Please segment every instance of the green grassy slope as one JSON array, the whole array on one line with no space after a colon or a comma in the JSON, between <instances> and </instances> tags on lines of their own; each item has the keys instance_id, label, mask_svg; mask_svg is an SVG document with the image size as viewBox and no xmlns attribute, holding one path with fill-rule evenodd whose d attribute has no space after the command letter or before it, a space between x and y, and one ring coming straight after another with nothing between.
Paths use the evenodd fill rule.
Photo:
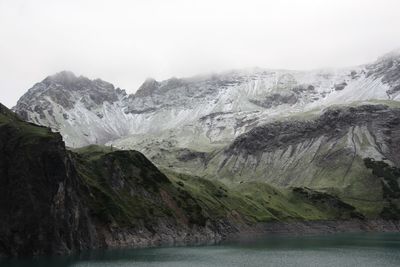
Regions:
<instances>
[{"instance_id":1,"label":"green grassy slope","mask_svg":"<svg viewBox=\"0 0 400 267\"><path fill-rule=\"evenodd\" d=\"M90 146L74 151L78 165L78 172L83 178L90 193L86 198L94 215L121 225L152 224L157 217L168 217L203 226L207 220L215 221L222 220L227 220L237 224L251 224L259 222L278 221L311 220L319 220L345 218L352 218L351 210L342 209L322 202L313 201L301 195L294 193L292 189L278 189L264 183L254 182L244 183L233 186L228 186L223 183L185 174L176 173L167 169L160 171L140 153L135 151L111 151L110 147Z\"/></svg>"},{"instance_id":2,"label":"green grassy slope","mask_svg":"<svg viewBox=\"0 0 400 267\"><path fill-rule=\"evenodd\" d=\"M91 193L88 199L94 214L122 225L134 225L145 221L151 223L155 217L169 217L202 225L208 220L228 220L240 224L251 224L259 222L277 221L320 220L359 218L365 217L372 218L380 217L383 209L388 206L388 201L382 198L382 191L378 191L375 201L371 197L371 192L357 192L358 188L371 188L371 184L358 185L354 183L340 191L336 188L324 187L318 190L301 187L278 188L263 182L253 181L227 184L217 180L211 180L191 175L180 173L164 168L161 172L139 152L133 151L116 151L110 147L90 146L75 150L79 173L83 178ZM382 182L369 172L370 179L378 185ZM353 190L360 195L365 194L364 198L354 198ZM119 176L114 182L112 176ZM360 178L360 183L366 181ZM368 170L364 165L363 171Z\"/></svg>"},{"instance_id":3,"label":"green grassy slope","mask_svg":"<svg viewBox=\"0 0 400 267\"><path fill-rule=\"evenodd\" d=\"M239 215L249 222L283 221L306 220L321 220L338 218L343 216L349 218L350 215L347 210L338 209L330 205L326 205L322 202L312 202L306 197L294 193L293 189L279 189L262 182L245 182L240 184L229 186L223 183L185 174L180 174L167 170L163 170L173 182L186 190L197 200L210 217L222 217Z\"/></svg>"},{"instance_id":4,"label":"green grassy slope","mask_svg":"<svg viewBox=\"0 0 400 267\"><path fill-rule=\"evenodd\" d=\"M16 130L14 135L9 137L13 139L17 139L21 146L22 145L32 144L36 143L40 139L51 139L54 135L49 128L44 127L22 121L12 112L0 103L0 127L15 128Z\"/></svg>"}]
</instances>

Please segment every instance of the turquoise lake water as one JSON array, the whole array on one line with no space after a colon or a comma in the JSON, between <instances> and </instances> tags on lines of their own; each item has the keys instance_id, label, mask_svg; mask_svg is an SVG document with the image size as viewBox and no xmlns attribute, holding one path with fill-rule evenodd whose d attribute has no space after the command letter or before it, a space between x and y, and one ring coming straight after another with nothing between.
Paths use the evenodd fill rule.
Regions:
<instances>
[{"instance_id":1,"label":"turquoise lake water","mask_svg":"<svg viewBox=\"0 0 400 267\"><path fill-rule=\"evenodd\" d=\"M0 266L25 267L29 266L36 267L42 266L47 267L51 266L64 267L70 266L77 267L95 267L156 266L187 267L208 266L313 266L400 266L400 234L369 234L339 234L319 236L295 237L284 237L280 236L261 238L257 240L239 240L211 246L183 247L154 248L144 249L130 249L86 252L78 256L27 259L23 260L7 260L0 261Z\"/></svg>"}]
</instances>

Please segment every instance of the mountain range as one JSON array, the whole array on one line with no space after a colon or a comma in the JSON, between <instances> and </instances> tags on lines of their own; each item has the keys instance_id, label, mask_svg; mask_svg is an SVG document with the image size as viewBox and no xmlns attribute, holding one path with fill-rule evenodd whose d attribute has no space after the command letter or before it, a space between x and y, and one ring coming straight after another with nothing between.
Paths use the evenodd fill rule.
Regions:
<instances>
[{"instance_id":1,"label":"mountain range","mask_svg":"<svg viewBox=\"0 0 400 267\"><path fill-rule=\"evenodd\" d=\"M177 142L177 147L199 147L203 149L231 142L234 138L256 126L276 119L289 117L301 113L316 113L322 109L334 105L352 104L360 101L383 100L400 100L400 55L394 52L384 56L373 63L346 69L305 71L270 70L256 68L188 78L173 78L159 82L153 79L147 79L135 94L129 94L100 79L93 80L64 71L48 77L35 85L22 96L13 110L25 120L42 125L48 126L62 134L67 146L72 147L79 147L93 143L104 144L112 142L120 146L133 147L146 136L151 135L158 141L166 139Z\"/></svg>"},{"instance_id":2,"label":"mountain range","mask_svg":"<svg viewBox=\"0 0 400 267\"><path fill-rule=\"evenodd\" d=\"M395 51L383 56L372 63L349 68L301 71L253 68L185 78L173 78L163 81L147 79L134 95L100 79L93 80L65 71L49 76L29 89L11 111L1 105L0 128L1 157L5 159L0 167L2 173L0 210L5 219L0 227L0 253L9 255L53 253L100 247L145 246L171 242L190 242L222 239L231 234L280 231L286 223L323 222L319 227L337 221L330 228L344 230L342 221L357 221L356 229L399 229L400 205L400 53ZM21 191L28 192L29 200L21 196ZM311 229L309 225L292 229ZM48 223L55 226L50 229L44 227ZM10 228L14 221L22 222ZM37 215L47 219L42 222Z\"/></svg>"}]
</instances>

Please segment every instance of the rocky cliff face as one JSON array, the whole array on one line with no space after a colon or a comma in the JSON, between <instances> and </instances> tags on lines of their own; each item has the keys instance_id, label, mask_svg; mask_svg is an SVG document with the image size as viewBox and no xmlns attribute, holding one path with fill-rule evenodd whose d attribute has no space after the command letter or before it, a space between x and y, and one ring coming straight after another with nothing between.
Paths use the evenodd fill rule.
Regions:
<instances>
[{"instance_id":1,"label":"rocky cliff face","mask_svg":"<svg viewBox=\"0 0 400 267\"><path fill-rule=\"evenodd\" d=\"M249 155L255 155L264 151L272 151L280 149L284 150L299 143L303 143L308 140L315 140L324 135L329 140L338 140L348 135L349 131L359 127L361 128L365 127L364 134L368 130L371 136L377 143L371 145L368 149L374 148L381 153L387 159L395 163L399 164L396 144L399 138L400 110L396 108L392 109L383 105L364 105L356 107L330 108L325 111L320 117L314 120L297 120L279 121L261 126L255 128L237 138L229 147L226 151L227 154L233 154L237 155L241 153ZM364 141L359 136L359 140L354 140L357 136L350 135L352 141ZM394 146L390 145L392 142Z\"/></svg>"},{"instance_id":2,"label":"rocky cliff face","mask_svg":"<svg viewBox=\"0 0 400 267\"><path fill-rule=\"evenodd\" d=\"M62 253L66 251L88 248L93 246L93 230L85 207L82 203L79 196L80 182L72 161L65 149L64 144L60 135L51 133L50 129L24 123L14 116L10 116L9 112L2 105L0 112L0 210L1 217L0 226L0 254L13 255L32 255L48 253Z\"/></svg>"}]
</instances>

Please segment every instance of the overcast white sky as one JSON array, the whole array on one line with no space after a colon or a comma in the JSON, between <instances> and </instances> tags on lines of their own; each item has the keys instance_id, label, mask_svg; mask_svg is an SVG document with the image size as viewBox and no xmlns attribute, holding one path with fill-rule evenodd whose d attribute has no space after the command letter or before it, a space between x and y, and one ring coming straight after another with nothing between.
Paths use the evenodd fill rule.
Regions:
<instances>
[{"instance_id":1,"label":"overcast white sky","mask_svg":"<svg viewBox=\"0 0 400 267\"><path fill-rule=\"evenodd\" d=\"M262 1L250 0L239 1L231 0L151 0L135 1L67 0L63 1L51 0L0 0L0 101L9 107L13 106L21 95L35 83L56 72L67 70L92 78L101 78L134 93L147 76L162 80L173 76L180 77L231 69L257 66L271 68L308 69L324 67L335 67L356 65L372 61L379 56L400 46L400 0L266 0Z\"/></svg>"}]
</instances>

